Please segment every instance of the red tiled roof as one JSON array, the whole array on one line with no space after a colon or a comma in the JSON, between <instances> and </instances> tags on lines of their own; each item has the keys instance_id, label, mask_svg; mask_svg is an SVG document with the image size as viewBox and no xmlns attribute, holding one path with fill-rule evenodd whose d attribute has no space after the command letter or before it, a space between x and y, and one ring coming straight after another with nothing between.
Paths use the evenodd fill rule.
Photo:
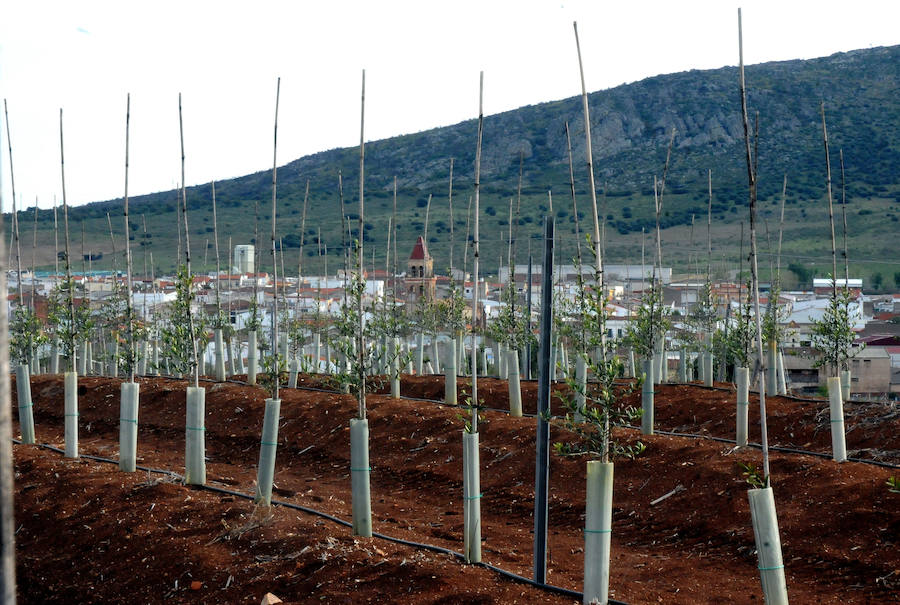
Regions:
<instances>
[{"instance_id":1,"label":"red tiled roof","mask_svg":"<svg viewBox=\"0 0 900 605\"><path fill-rule=\"evenodd\" d=\"M418 236L416 243L409 258L411 260L424 260L430 257L423 236Z\"/></svg>"}]
</instances>

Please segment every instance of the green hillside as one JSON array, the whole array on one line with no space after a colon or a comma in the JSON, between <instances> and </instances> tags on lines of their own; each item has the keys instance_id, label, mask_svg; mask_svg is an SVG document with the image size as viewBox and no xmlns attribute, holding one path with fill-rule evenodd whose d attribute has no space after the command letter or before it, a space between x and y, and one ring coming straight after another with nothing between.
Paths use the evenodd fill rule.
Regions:
<instances>
[{"instance_id":1,"label":"green hillside","mask_svg":"<svg viewBox=\"0 0 900 605\"><path fill-rule=\"evenodd\" d=\"M885 286L893 287L897 266L892 239L900 213L900 46L842 53L814 60L770 63L746 67L750 111L759 113L759 170L764 254L767 250L765 223L774 249L783 175L788 174L784 264L799 263L823 275L831 269L825 198L825 170L819 106L824 99L828 119L836 202L842 198L838 151L843 149L852 272L869 280L880 272ZM748 219L737 67L658 76L590 95L594 158L602 214L606 219L606 257L609 262L640 262L642 227L647 231L647 256L653 248L649 235L654 230L652 187L654 175L661 175L670 131L677 130L664 199L663 263L684 272L705 265L707 169L713 170L713 260L717 270L738 268L740 222ZM569 121L576 164L576 188L583 229L591 227L580 98L573 97L485 117L481 204L482 264L492 274L506 251L509 201L516 196L520 153L524 164L518 253L520 263L526 259L529 238L538 238L542 217L550 211L550 190L560 238L558 258L572 258L575 249L574 220L569 186L564 123ZM398 179L399 240L401 264L424 227L425 201L433 194L427 238L438 268L449 266L450 224L448 197L450 158L454 158L454 215L455 265L461 264L468 198L472 193L476 127L475 119L452 126L368 143L366 149L366 256L383 268L394 175ZM327 248L330 272L342 262L337 172L343 173L346 208L355 231L358 208L358 149L334 149L295 160L278 169L279 233L284 239L286 269L296 272L304 189L308 178L311 187L303 263L311 271L323 270L317 254L318 229ZM260 204L260 228L267 249L272 175L267 171L217 183L221 248L225 254L229 234L234 244L253 240L254 202ZM172 191L132 198L133 223L139 227L145 215L157 273L172 272L176 248L176 193ZM93 268L112 267L106 212L121 220L121 199L74 208L70 216L74 249L79 252L82 221L89 249L105 255ZM191 243L198 272L214 267L209 184L188 189ZM41 262L52 263L52 213L40 212L41 242L51 248L40 253ZM30 243L30 217L22 217L23 241ZM136 272L142 272L142 249L136 249ZM210 241L205 268L203 247ZM263 254L263 269L272 262Z\"/></svg>"}]
</instances>

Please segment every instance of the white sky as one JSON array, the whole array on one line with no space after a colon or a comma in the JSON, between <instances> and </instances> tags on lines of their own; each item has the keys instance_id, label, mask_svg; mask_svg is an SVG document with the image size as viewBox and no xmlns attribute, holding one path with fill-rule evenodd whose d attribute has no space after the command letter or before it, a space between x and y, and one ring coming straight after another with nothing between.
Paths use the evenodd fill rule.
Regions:
<instances>
[{"instance_id":1,"label":"white sky","mask_svg":"<svg viewBox=\"0 0 900 605\"><path fill-rule=\"evenodd\" d=\"M322 150L359 144L360 70L366 69L366 140L374 140L451 124L477 116L478 71L485 70L485 115L580 94L572 21L578 20L588 91L603 89L659 74L737 64L737 5L733 0L605 1L470 0L432 1L349 0L218 2L156 0L152 2L31 0L4 3L0 20L0 96L8 99L17 195L26 206L50 207L60 192L58 108L64 108L67 199L71 205L120 197L124 189L124 137L126 93L131 93L131 147L130 196L172 188L180 178L177 95L183 93L187 184L192 185L271 168L275 80L281 76L278 164ZM848 50L900 43L900 1L840 1L743 0L745 63L817 57ZM4 119L1 174L5 209L10 209L9 161Z\"/></svg>"}]
</instances>

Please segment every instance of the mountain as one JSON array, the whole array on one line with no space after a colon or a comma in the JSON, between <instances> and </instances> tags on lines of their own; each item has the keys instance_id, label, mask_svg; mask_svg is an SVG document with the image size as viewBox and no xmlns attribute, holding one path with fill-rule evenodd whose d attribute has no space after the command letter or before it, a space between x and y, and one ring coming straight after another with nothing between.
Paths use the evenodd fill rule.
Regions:
<instances>
[{"instance_id":1,"label":"mountain","mask_svg":"<svg viewBox=\"0 0 900 605\"><path fill-rule=\"evenodd\" d=\"M900 208L900 46L851 51L817 59L775 62L745 67L751 123L758 114L758 160L762 265L776 248L782 183L787 174L783 265L796 262L820 276L831 271L821 106L823 101L828 125L833 188L840 249L841 173L839 152L843 153L851 273L871 280L879 272L886 286L896 268L890 262ZM712 170L713 263L718 272L739 268L740 222L748 220L746 175L737 67L727 67L659 76L589 94L593 150L601 216L606 218L606 258L613 262L640 262L643 227L648 260L654 247L653 177L661 177L672 129L676 130L663 201L663 264L688 272L706 263L707 170ZM576 190L581 232L591 229L581 98L571 97L485 117L481 184L481 266L494 273L501 256L505 259L510 200L515 201L521 159L522 195L516 256L524 262L529 241L537 259L542 217L550 211L550 190L558 234L557 259L575 256L575 220L569 186L565 125L568 120L575 163ZM383 269L395 176L398 184L398 254L402 268L417 236L423 233L428 195L432 194L427 238L438 269L449 266L450 221L448 199L450 158L454 158L454 265L461 264L466 227L466 209L471 193L477 123L474 119L457 125L366 143L365 242L378 267ZM342 172L346 208L354 234L358 215L358 148L330 150L300 158L278 168L278 220L288 274L296 273L304 191L308 179L310 191L303 262L309 271L322 271L323 260L316 255L320 231L333 270L341 260L341 220L337 173ZM259 202L261 240L268 249L272 174L267 170L216 184L223 265L229 236L234 244L252 241L254 204ZM174 267L176 191L132 198L133 225L140 227L145 214L157 273ZM192 250L197 271L213 267L211 205L208 185L188 189ZM105 266L110 266L106 213L121 213L121 199L72 209L75 231L82 219L93 250L106 251ZM41 224L52 228L52 216L41 211ZM136 272L141 273L141 249L137 249ZM45 232L40 240L53 243Z\"/></svg>"}]
</instances>

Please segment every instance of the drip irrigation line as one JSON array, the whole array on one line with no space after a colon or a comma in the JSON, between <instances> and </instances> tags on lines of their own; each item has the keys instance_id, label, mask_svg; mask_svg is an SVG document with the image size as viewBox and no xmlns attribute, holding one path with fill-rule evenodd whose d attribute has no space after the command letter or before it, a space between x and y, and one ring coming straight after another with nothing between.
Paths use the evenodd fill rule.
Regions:
<instances>
[{"instance_id":1,"label":"drip irrigation line","mask_svg":"<svg viewBox=\"0 0 900 605\"><path fill-rule=\"evenodd\" d=\"M511 580L553 593L580 600L583 598L583 593L550 584L536 582L532 579L519 575L488 563L478 562L470 565L485 568ZM461 553L444 547L403 539L373 531L372 537L413 548L450 556L465 563L467 558ZM302 512L325 519L342 526L352 528L352 523L322 511L290 502L272 499L270 504ZM233 490L205 484L189 486L193 488L238 497L254 502L256 496ZM140 466L136 466L136 469L183 479L182 475L169 470ZM118 461L105 457L83 454L81 458L118 465ZM34 444L39 447L65 455L64 450L48 444ZM627 603L611 599L607 601L612 605L627 605ZM13 443L21 445L21 440L12 439Z\"/></svg>"},{"instance_id":2,"label":"drip irrigation line","mask_svg":"<svg viewBox=\"0 0 900 605\"><path fill-rule=\"evenodd\" d=\"M723 443L735 444L737 440L709 435L671 431L657 429L653 432L662 435L710 440ZM806 455L827 459L832 459L831 454L781 446L769 446L770 450L787 453ZM893 469L900 469L900 464L868 459L848 457L846 461ZM464 404L452 404L439 400L402 396L399 399L434 404L462 409L472 408ZM726 387L706 386L701 384L687 383L664 383L673 386L691 386L711 390L733 392L733 389ZM298 386L294 389L335 394L339 391L306 386ZM508 409L479 406L479 410L510 415ZM798 401L822 403L823 400L801 398L788 395L779 396ZM748 446L757 449L761 449L761 444L748 441ZM247 386L246 382L229 379L224 381ZM536 418L538 414L528 413L523 413L521 417ZM632 425L620 425L626 428L640 430L640 427ZM184 380L180 378L169 376L159 376L166 379ZM201 378L201 381L217 382L213 379L207 379ZM551 419L561 418L556 415L551 415ZM626 384L624 381L616 384Z\"/></svg>"},{"instance_id":3,"label":"drip irrigation line","mask_svg":"<svg viewBox=\"0 0 900 605\"><path fill-rule=\"evenodd\" d=\"M732 439L707 435L662 430L656 429L654 433L662 435L690 438L704 439L724 443L733 444L737 444L736 440ZM831 459L832 455L827 453L810 451L801 449L782 446L774 446L770 445L769 450L795 454L806 455L827 459ZM847 461L852 462L887 468L900 469L900 464L868 459L854 458L847 457ZM753 442L748 442L747 446L757 449L762 449L761 444ZM639 430L641 427L633 425L623 425L624 427Z\"/></svg>"}]
</instances>

